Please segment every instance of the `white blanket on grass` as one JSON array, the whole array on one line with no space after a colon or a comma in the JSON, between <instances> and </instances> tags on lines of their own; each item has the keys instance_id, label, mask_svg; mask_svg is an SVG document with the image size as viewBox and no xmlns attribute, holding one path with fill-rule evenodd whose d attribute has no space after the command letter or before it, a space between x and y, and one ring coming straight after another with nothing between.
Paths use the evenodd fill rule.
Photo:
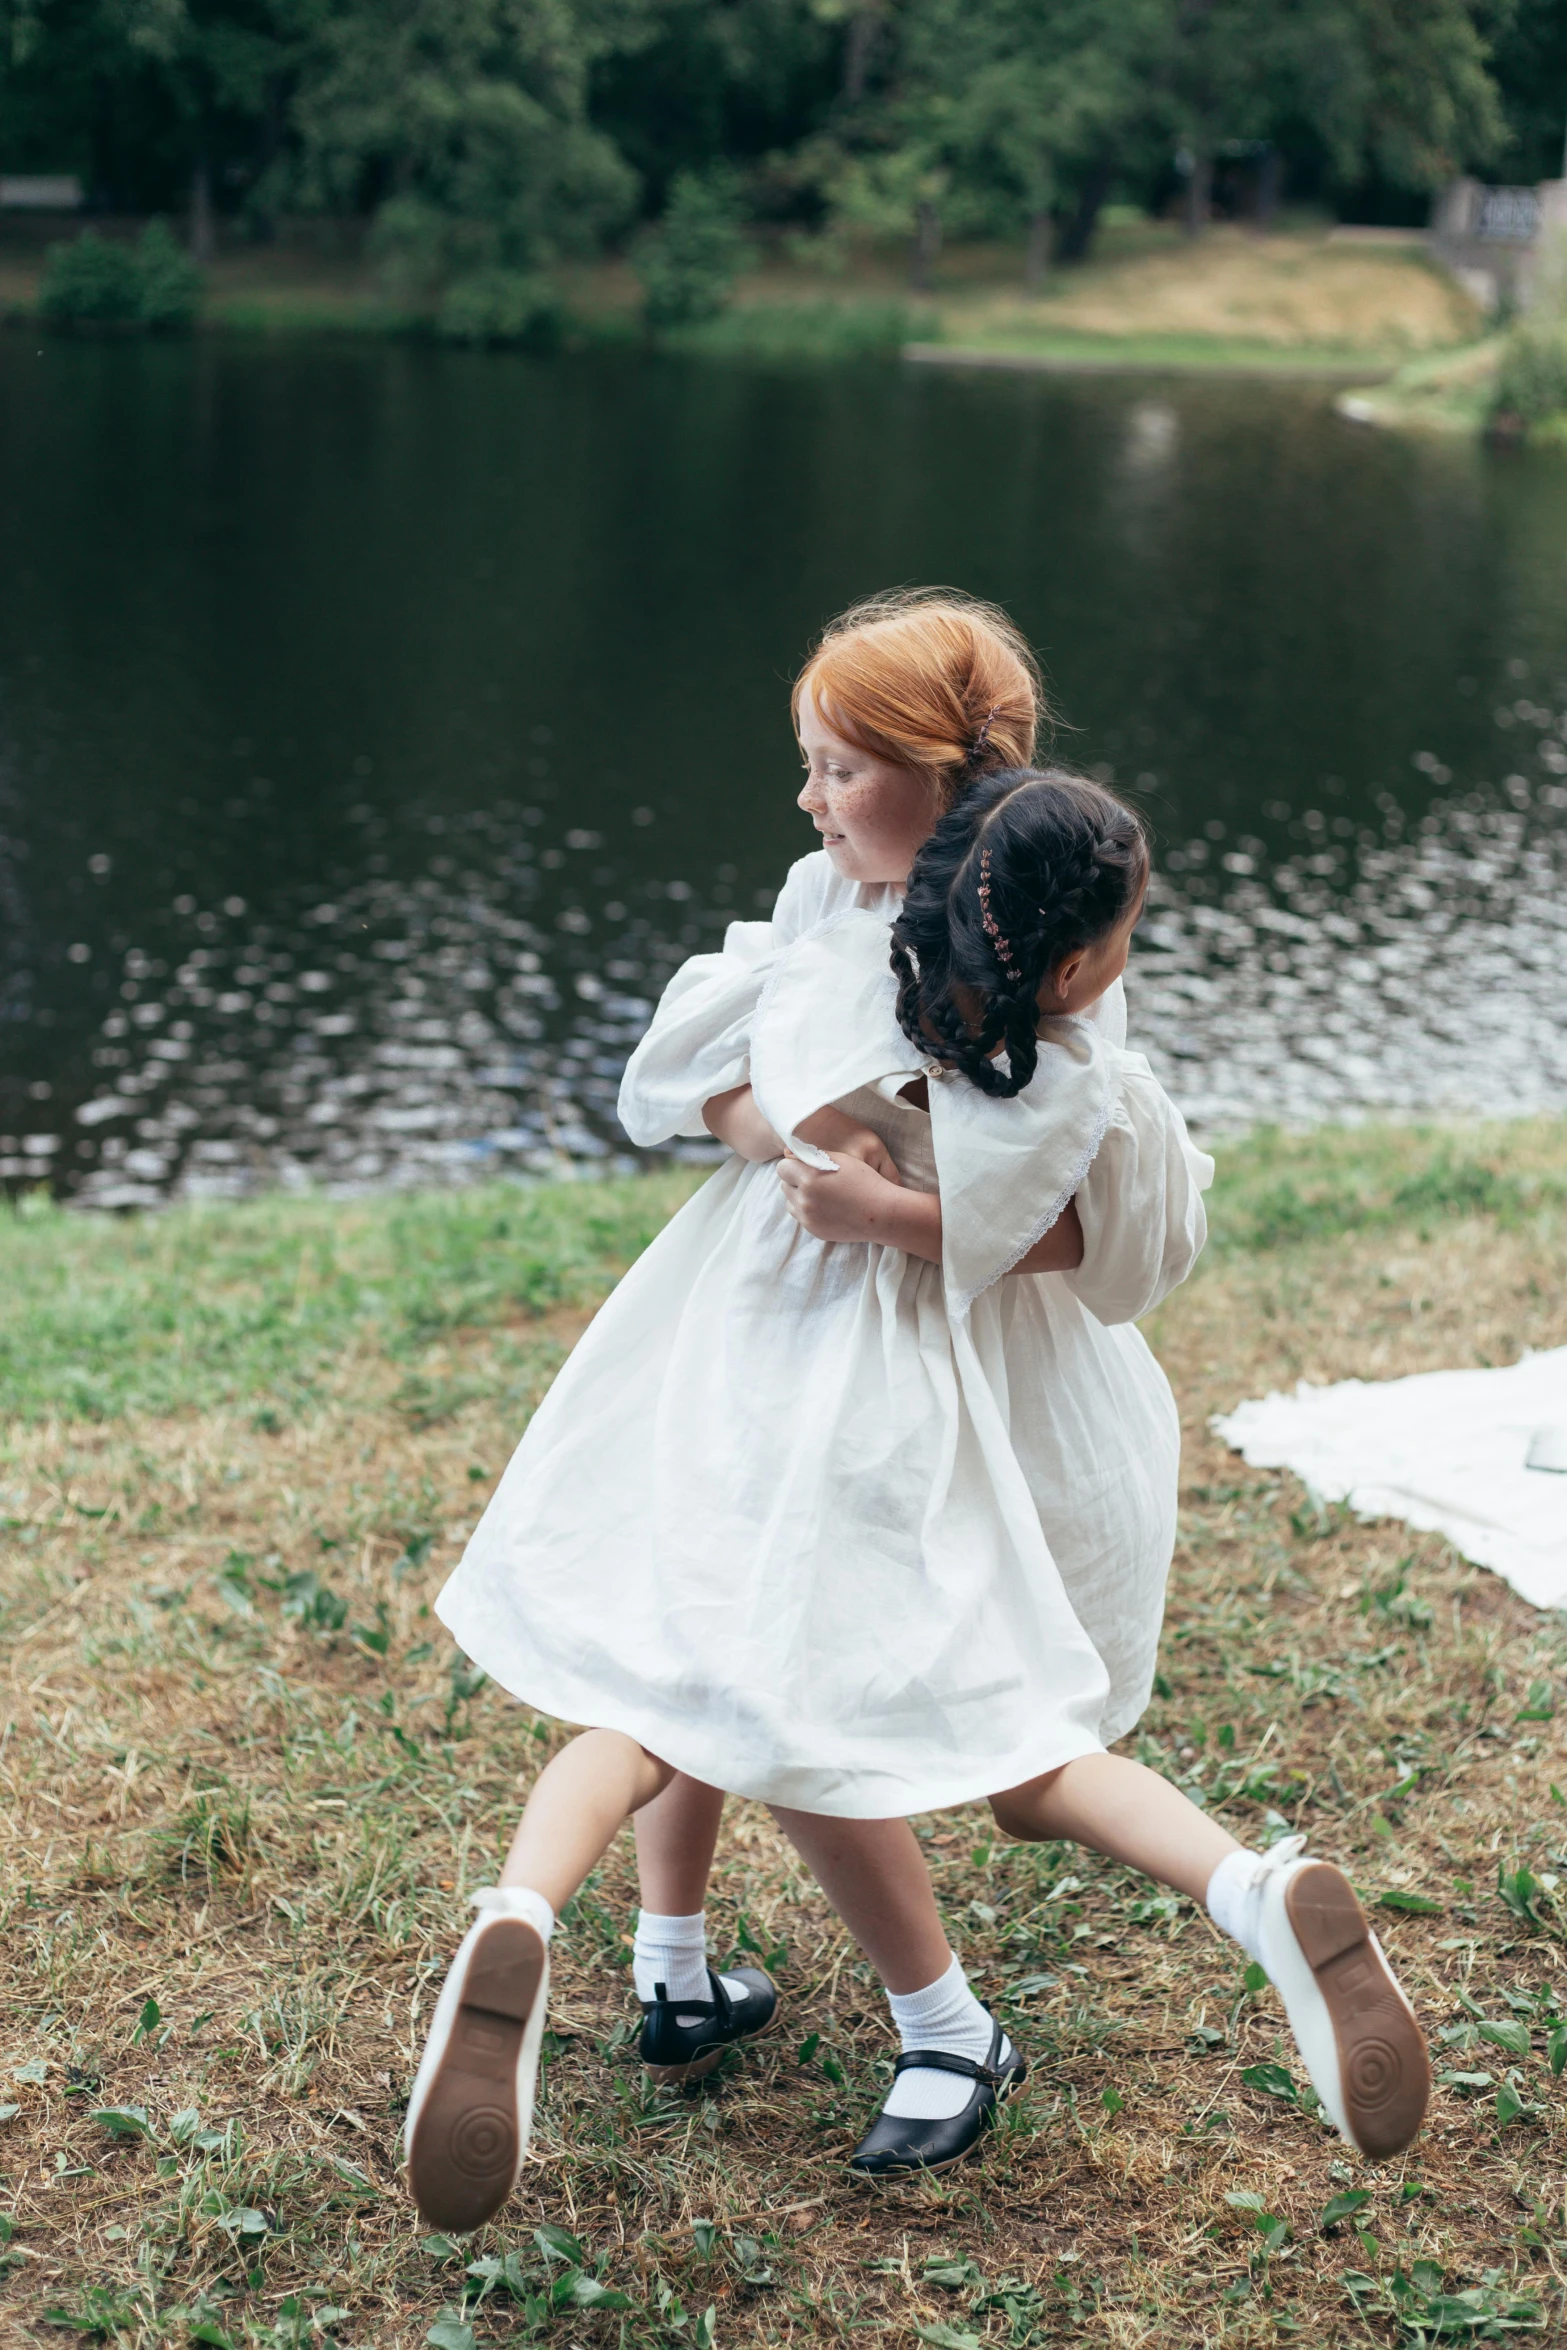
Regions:
<instances>
[{"instance_id":1,"label":"white blanket on grass","mask_svg":"<svg viewBox=\"0 0 1567 2350\"><path fill-rule=\"evenodd\" d=\"M1288 1467L1325 1500L1346 1502L1364 1517L1392 1517L1447 1536L1465 1557L1502 1575L1523 1598L1540 1608L1567 1607L1567 1475L1528 1465L1529 1458L1567 1458L1567 1347L1529 1356L1509 1368L1434 1372L1377 1384L1355 1380L1247 1401L1213 1422L1216 1432L1254 1467Z\"/></svg>"}]
</instances>

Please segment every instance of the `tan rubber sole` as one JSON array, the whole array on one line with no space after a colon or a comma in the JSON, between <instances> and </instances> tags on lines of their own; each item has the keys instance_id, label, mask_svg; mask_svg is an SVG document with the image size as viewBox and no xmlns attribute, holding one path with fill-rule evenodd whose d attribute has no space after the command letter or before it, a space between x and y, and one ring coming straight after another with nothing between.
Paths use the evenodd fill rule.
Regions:
<instances>
[{"instance_id":1,"label":"tan rubber sole","mask_svg":"<svg viewBox=\"0 0 1567 2350\"><path fill-rule=\"evenodd\" d=\"M508 2197L520 2163L515 2073L523 2036L545 1969L545 1945L536 1930L521 1919L497 1919L486 1927L469 1961L462 1998L451 2033L421 2107L409 2150L408 2181L422 2218L440 2230L465 2234L489 2220Z\"/></svg>"},{"instance_id":2,"label":"tan rubber sole","mask_svg":"<svg viewBox=\"0 0 1567 2350\"><path fill-rule=\"evenodd\" d=\"M705 2077L717 2067L728 2048L751 2044L769 2035L781 2021L782 2003L779 1999L767 2024L735 2041L722 2043L688 2064L676 2066L644 2065L644 2071L655 2084L661 2086L679 2086Z\"/></svg>"},{"instance_id":3,"label":"tan rubber sole","mask_svg":"<svg viewBox=\"0 0 1567 2350\"><path fill-rule=\"evenodd\" d=\"M1357 2147L1370 2158L1383 2159L1403 2151L1417 2135L1432 2088L1429 2060L1421 2032L1372 1942L1371 1930L1348 1879L1334 1866L1316 1862L1294 1873L1284 1890L1286 1912L1328 2009L1336 2037L1346 2119Z\"/></svg>"}]
</instances>

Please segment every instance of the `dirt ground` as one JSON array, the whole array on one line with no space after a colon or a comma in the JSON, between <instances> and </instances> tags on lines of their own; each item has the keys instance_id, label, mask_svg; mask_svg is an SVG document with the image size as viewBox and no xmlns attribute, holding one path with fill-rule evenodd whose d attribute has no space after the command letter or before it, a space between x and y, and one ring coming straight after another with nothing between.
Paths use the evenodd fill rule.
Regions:
<instances>
[{"instance_id":1,"label":"dirt ground","mask_svg":"<svg viewBox=\"0 0 1567 2350\"><path fill-rule=\"evenodd\" d=\"M884 2086L892 2046L876 1985L761 1809L731 1806L711 1908L720 1952L760 1952L783 1988L783 2026L692 2093L654 2091L636 2066L627 1965L634 1882L624 1838L561 1932L541 2120L520 2187L498 2224L462 2247L420 2229L398 2178L401 2109L468 1888L489 1881L524 1785L554 1738L456 1661L429 1605L541 1388L583 1319L574 1309L440 1339L415 1385L369 1348L350 1353L331 1396L293 1421L246 1405L95 1423L18 1419L0 1456L6 1835L0 1863L0 2339L351 2345L725 2345L873 2340L908 2346L1414 2343L1567 2327L1567 2126L1562 2107L1567 1802L1559 1726L1565 1631L1435 1539L1317 1507L1291 1478L1248 1470L1207 1431L1210 1413L1274 1385L1494 1361L1567 1340L1567 1221L1560 1210L1407 1216L1281 1245L1219 1247L1148 1329L1180 1399L1186 1442L1182 1521L1156 1698L1131 1748L1195 1789L1249 1841L1298 1825L1360 1885L1431 2037L1439 2084L1426 2130L1403 2162L1366 2166L1311 2113L1279 2009L1190 1905L1072 1848L1007 1846L979 1809L920 1822L955 1946L1032 2061L1031 2079L976 2164L937 2182L867 2189L841 2168Z\"/></svg>"}]
</instances>

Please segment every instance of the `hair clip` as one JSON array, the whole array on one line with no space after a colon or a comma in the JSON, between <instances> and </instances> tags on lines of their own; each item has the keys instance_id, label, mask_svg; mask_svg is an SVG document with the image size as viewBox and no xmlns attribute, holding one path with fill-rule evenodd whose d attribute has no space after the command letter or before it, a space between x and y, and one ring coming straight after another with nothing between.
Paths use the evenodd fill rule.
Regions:
<instances>
[{"instance_id":1,"label":"hair clip","mask_svg":"<svg viewBox=\"0 0 1567 2350\"><path fill-rule=\"evenodd\" d=\"M966 754L963 762L964 768L973 769L987 746L994 718L999 714L1000 705L993 705L986 713Z\"/></svg>"},{"instance_id":2,"label":"hair clip","mask_svg":"<svg viewBox=\"0 0 1567 2350\"><path fill-rule=\"evenodd\" d=\"M978 893L983 927L990 940L997 960L1007 978L1014 984L1022 983L1023 972L1012 959L1013 950L1010 943L1000 932L991 909L990 900L991 855L988 847L981 851Z\"/></svg>"}]
</instances>

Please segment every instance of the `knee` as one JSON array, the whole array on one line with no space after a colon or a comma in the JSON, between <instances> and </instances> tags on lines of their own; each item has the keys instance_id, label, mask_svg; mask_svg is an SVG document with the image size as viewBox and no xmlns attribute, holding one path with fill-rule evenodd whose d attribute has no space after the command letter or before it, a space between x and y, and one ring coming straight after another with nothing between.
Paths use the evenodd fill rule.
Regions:
<instances>
[{"instance_id":1,"label":"knee","mask_svg":"<svg viewBox=\"0 0 1567 2350\"><path fill-rule=\"evenodd\" d=\"M1045 1773L1020 1785L993 1795L989 1799L993 1815L999 1828L1007 1835L1022 1841L1050 1840L1055 1832L1045 1824L1045 1809L1050 1791L1059 1775L1059 1770Z\"/></svg>"}]
</instances>

